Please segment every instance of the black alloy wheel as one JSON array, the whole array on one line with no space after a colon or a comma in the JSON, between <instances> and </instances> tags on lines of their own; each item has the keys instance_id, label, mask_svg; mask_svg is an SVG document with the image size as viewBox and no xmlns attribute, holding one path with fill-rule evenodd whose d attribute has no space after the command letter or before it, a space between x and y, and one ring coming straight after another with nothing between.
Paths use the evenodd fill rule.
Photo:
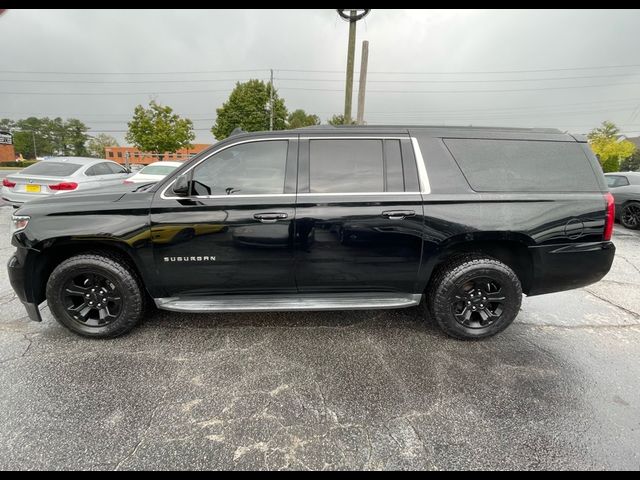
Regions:
<instances>
[{"instance_id":1,"label":"black alloy wheel","mask_svg":"<svg viewBox=\"0 0 640 480\"><path fill-rule=\"evenodd\" d=\"M622 225L630 229L640 229L640 203L630 203L623 207L620 218Z\"/></svg>"},{"instance_id":2,"label":"black alloy wheel","mask_svg":"<svg viewBox=\"0 0 640 480\"><path fill-rule=\"evenodd\" d=\"M115 321L122 312L122 294L113 281L103 274L91 272L85 272L70 278L64 287L63 298L67 313L75 320L81 324L90 327L105 326Z\"/></svg>"}]
</instances>

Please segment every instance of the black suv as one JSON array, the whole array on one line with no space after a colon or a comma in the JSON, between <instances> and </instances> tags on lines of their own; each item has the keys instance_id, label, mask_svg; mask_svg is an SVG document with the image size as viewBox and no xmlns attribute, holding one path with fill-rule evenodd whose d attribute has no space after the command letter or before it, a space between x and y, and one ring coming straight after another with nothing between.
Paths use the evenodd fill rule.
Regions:
<instances>
[{"instance_id":1,"label":"black suv","mask_svg":"<svg viewBox=\"0 0 640 480\"><path fill-rule=\"evenodd\" d=\"M12 242L18 249L8 263L11 282L32 320L40 320L38 305L46 299L54 318L74 332L91 337L113 337L131 330L142 318L148 306L182 312L219 312L293 310L386 309L423 305L444 331L457 338L482 338L503 331L519 313L522 294L535 295L580 287L598 281L609 271L615 252L611 239L615 210L600 167L584 140L552 129L518 129L394 126L390 127L328 127L234 135L199 154L161 182L125 191L66 195L27 204L15 212Z\"/></svg>"}]
</instances>

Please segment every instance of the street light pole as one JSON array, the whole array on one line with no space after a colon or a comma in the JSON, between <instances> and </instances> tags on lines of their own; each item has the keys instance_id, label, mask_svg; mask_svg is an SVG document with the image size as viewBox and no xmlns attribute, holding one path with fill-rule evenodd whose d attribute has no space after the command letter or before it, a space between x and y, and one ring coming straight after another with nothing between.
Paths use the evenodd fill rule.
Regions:
<instances>
[{"instance_id":1,"label":"street light pole","mask_svg":"<svg viewBox=\"0 0 640 480\"><path fill-rule=\"evenodd\" d=\"M354 67L356 32L356 22L366 16L370 11L370 9L337 9L339 16L349 22L349 36L347 58L347 68L346 73L345 96L344 123L347 125L351 124L352 99L353 89L353 81Z\"/></svg>"}]
</instances>

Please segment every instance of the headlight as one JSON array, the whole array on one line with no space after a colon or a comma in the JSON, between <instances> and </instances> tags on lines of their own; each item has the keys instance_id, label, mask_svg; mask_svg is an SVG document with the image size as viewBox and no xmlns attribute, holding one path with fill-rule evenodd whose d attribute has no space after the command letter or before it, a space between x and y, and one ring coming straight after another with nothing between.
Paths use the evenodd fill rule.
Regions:
<instances>
[{"instance_id":1,"label":"headlight","mask_svg":"<svg viewBox=\"0 0 640 480\"><path fill-rule=\"evenodd\" d=\"M24 230L27 226L29 222L30 218L29 216L22 216L12 215L11 231L11 235L17 232Z\"/></svg>"}]
</instances>

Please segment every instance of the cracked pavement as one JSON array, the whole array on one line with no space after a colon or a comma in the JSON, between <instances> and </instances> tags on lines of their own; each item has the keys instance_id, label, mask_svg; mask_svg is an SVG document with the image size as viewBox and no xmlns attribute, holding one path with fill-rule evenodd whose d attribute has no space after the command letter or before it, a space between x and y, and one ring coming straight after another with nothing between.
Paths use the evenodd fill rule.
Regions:
<instances>
[{"instance_id":1,"label":"cracked pavement","mask_svg":"<svg viewBox=\"0 0 640 480\"><path fill-rule=\"evenodd\" d=\"M499 336L482 342L461 342L447 338L430 323L422 320L418 309L381 311L195 315L157 312L131 334L115 340L99 341L77 337L55 323L46 308L42 324L30 322L9 286L4 264L13 250L8 241L9 206L0 208L0 383L0 469L494 469L640 469L640 361L640 234L616 226L614 238L618 250L612 271L602 282L579 290L525 299L516 323Z\"/></svg>"}]
</instances>

